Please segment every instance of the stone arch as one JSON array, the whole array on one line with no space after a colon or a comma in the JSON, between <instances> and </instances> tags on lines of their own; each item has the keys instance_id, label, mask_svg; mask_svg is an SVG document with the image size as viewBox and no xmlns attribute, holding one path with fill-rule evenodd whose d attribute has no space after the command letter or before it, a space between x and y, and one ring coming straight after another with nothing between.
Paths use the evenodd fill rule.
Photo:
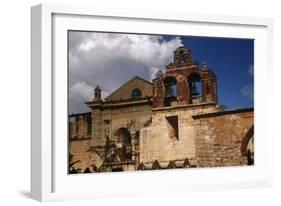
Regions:
<instances>
[{"instance_id":1,"label":"stone arch","mask_svg":"<svg viewBox=\"0 0 281 206\"><path fill-rule=\"evenodd\" d=\"M200 73L196 72L192 72L187 78L187 82L190 95L190 98L191 100L197 98L202 97L203 93L202 86L202 79ZM192 90L195 89L196 89L197 93L194 91Z\"/></svg>"},{"instance_id":2,"label":"stone arch","mask_svg":"<svg viewBox=\"0 0 281 206\"><path fill-rule=\"evenodd\" d=\"M131 92L131 98L136 99L137 98L141 98L142 97L142 93L140 89L138 88L134 88Z\"/></svg>"},{"instance_id":3,"label":"stone arch","mask_svg":"<svg viewBox=\"0 0 281 206\"><path fill-rule=\"evenodd\" d=\"M113 141L116 147L115 159L116 159L117 156L120 160L117 161L123 161L132 160L132 138L128 128L124 127L121 127L114 131L113 136ZM117 160L113 160L115 161Z\"/></svg>"},{"instance_id":4,"label":"stone arch","mask_svg":"<svg viewBox=\"0 0 281 206\"><path fill-rule=\"evenodd\" d=\"M121 144L122 146L129 145L130 145L132 140L131 135L128 129L129 128L123 127L121 127L114 131L113 136L114 134L114 141L117 143Z\"/></svg>"},{"instance_id":5,"label":"stone arch","mask_svg":"<svg viewBox=\"0 0 281 206\"><path fill-rule=\"evenodd\" d=\"M117 123L119 124L114 125L112 129L113 134L114 136L114 132L121 128L127 128L128 130L127 125L128 124L123 121L121 121L119 122Z\"/></svg>"},{"instance_id":6,"label":"stone arch","mask_svg":"<svg viewBox=\"0 0 281 206\"><path fill-rule=\"evenodd\" d=\"M241 151L242 155L245 156L247 155L247 147L251 139L255 137L253 137L254 133L254 126L252 126L247 132L242 140Z\"/></svg>"},{"instance_id":7,"label":"stone arch","mask_svg":"<svg viewBox=\"0 0 281 206\"><path fill-rule=\"evenodd\" d=\"M194 76L198 77L200 80L201 82L202 76L200 70L199 72L197 71L193 71L187 76L187 80L189 80Z\"/></svg>"},{"instance_id":8,"label":"stone arch","mask_svg":"<svg viewBox=\"0 0 281 206\"><path fill-rule=\"evenodd\" d=\"M163 80L164 85L165 89L165 96L171 95L173 96L177 96L177 92L176 94L177 90L176 92L177 81L176 77L170 76L166 76Z\"/></svg>"},{"instance_id":9,"label":"stone arch","mask_svg":"<svg viewBox=\"0 0 281 206\"><path fill-rule=\"evenodd\" d=\"M167 106L171 106L172 102L177 100L177 81L176 77L170 76L171 75L167 76L163 79L164 91L164 105Z\"/></svg>"}]
</instances>

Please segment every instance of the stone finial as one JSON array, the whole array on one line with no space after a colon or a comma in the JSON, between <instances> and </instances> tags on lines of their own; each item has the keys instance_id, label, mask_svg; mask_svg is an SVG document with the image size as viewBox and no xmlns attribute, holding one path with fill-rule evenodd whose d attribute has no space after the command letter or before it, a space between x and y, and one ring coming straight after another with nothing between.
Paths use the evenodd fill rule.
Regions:
<instances>
[{"instance_id":1,"label":"stone finial","mask_svg":"<svg viewBox=\"0 0 281 206\"><path fill-rule=\"evenodd\" d=\"M202 70L206 71L207 70L207 66L206 62L203 62L202 66Z\"/></svg>"},{"instance_id":2,"label":"stone finial","mask_svg":"<svg viewBox=\"0 0 281 206\"><path fill-rule=\"evenodd\" d=\"M173 65L176 65L174 66L179 67L183 65L191 65L193 62L191 55L191 51L190 49L183 46L179 46L174 52L174 58Z\"/></svg>"},{"instance_id":3,"label":"stone finial","mask_svg":"<svg viewBox=\"0 0 281 206\"><path fill-rule=\"evenodd\" d=\"M100 87L99 86L98 84L95 89L96 90L100 90L101 91Z\"/></svg>"},{"instance_id":4,"label":"stone finial","mask_svg":"<svg viewBox=\"0 0 281 206\"><path fill-rule=\"evenodd\" d=\"M155 76L157 78L161 77L162 75L162 71L160 70L159 69Z\"/></svg>"},{"instance_id":5,"label":"stone finial","mask_svg":"<svg viewBox=\"0 0 281 206\"><path fill-rule=\"evenodd\" d=\"M101 99L101 90L98 84L95 89L95 92L94 101L100 101Z\"/></svg>"}]
</instances>

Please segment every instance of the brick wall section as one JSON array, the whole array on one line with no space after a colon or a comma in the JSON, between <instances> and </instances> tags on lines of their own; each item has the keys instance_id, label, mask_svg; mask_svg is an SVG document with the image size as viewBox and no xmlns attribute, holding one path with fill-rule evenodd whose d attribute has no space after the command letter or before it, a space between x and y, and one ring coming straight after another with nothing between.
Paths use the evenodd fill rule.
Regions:
<instances>
[{"instance_id":1,"label":"brick wall section","mask_svg":"<svg viewBox=\"0 0 281 206\"><path fill-rule=\"evenodd\" d=\"M164 106L165 91L164 82L165 78L169 77L173 77L177 82L177 105L181 105L192 104L192 101L190 92L190 88L188 82L188 78L192 75L196 74L196 75L200 76L202 84L202 101L206 103L207 102L214 102L217 104L218 102L216 77L212 70L202 70L196 65L195 65L185 67L169 69L164 73L160 76L153 80L153 108L165 107ZM209 87L209 93L207 93L207 87Z\"/></svg>"},{"instance_id":2,"label":"brick wall section","mask_svg":"<svg viewBox=\"0 0 281 206\"><path fill-rule=\"evenodd\" d=\"M228 114L224 112L220 113L216 116L212 116L212 115L196 119L194 124L197 124L195 143L196 152L196 156L197 162L199 167L210 167L229 166L246 165L246 158L242 156L241 149L242 141L248 131L253 125L253 121L254 115L253 111L237 111L237 113L232 113Z\"/></svg>"}]
</instances>

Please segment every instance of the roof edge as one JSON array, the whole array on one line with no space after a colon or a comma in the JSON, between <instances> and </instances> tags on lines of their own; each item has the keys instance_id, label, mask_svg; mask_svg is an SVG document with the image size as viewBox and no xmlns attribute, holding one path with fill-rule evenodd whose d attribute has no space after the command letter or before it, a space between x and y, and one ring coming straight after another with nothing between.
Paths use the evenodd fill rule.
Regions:
<instances>
[{"instance_id":1,"label":"roof edge","mask_svg":"<svg viewBox=\"0 0 281 206\"><path fill-rule=\"evenodd\" d=\"M108 101L106 100L115 94L119 91L120 91L122 87L123 87L131 82L136 79L139 79L143 81L152 85L152 82L149 81L145 79L138 76L134 76L134 77L130 79L119 87L119 88L112 92L112 93L103 99L106 101Z\"/></svg>"},{"instance_id":2,"label":"roof edge","mask_svg":"<svg viewBox=\"0 0 281 206\"><path fill-rule=\"evenodd\" d=\"M243 108L239 109L226 111L223 111L210 113L197 115L192 116L193 119L199 119L213 117L227 115L229 115L237 113L252 112L254 111L254 108Z\"/></svg>"}]
</instances>

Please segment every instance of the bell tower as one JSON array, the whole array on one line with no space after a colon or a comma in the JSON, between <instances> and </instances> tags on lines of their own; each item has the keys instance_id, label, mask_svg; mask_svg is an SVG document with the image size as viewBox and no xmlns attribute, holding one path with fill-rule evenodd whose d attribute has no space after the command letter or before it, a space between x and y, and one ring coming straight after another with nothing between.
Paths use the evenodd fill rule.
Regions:
<instances>
[{"instance_id":1,"label":"bell tower","mask_svg":"<svg viewBox=\"0 0 281 206\"><path fill-rule=\"evenodd\" d=\"M217 80L216 76L211 69L208 68L206 63L203 63L201 69L198 63L192 59L191 52L189 48L184 47L184 45L180 45L174 52L173 62L166 66L166 71L162 73L158 73L156 77L153 81L153 97L152 104L154 108L160 107L173 107L183 105L188 105L192 104L196 105L206 103L211 103L218 104L217 89Z\"/></svg>"},{"instance_id":2,"label":"bell tower","mask_svg":"<svg viewBox=\"0 0 281 206\"><path fill-rule=\"evenodd\" d=\"M193 61L192 60L191 53L190 49L186 48L182 45L181 46L177 48L174 52L174 59L173 63L176 67L180 67L184 65L192 65Z\"/></svg>"}]
</instances>

